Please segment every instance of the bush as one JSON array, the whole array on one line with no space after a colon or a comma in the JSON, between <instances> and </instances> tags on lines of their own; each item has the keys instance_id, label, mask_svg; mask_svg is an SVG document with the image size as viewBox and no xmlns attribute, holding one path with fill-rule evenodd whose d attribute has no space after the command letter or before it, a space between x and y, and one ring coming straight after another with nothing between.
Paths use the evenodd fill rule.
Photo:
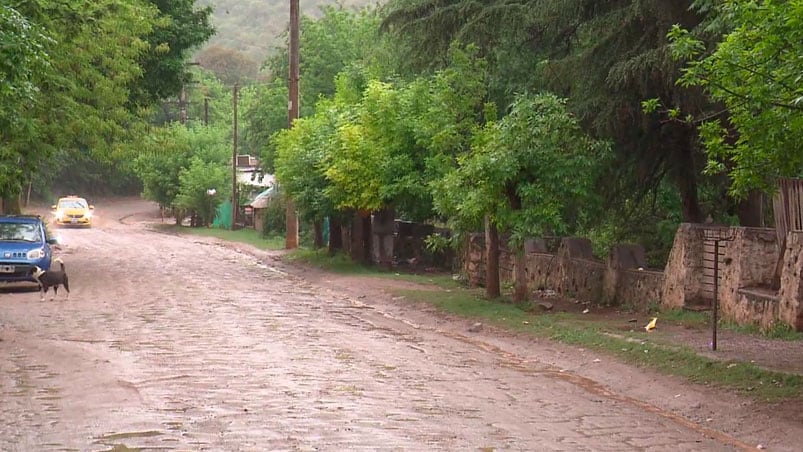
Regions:
<instances>
[{"instance_id":1,"label":"bush","mask_svg":"<svg viewBox=\"0 0 803 452\"><path fill-rule=\"evenodd\" d=\"M273 196L270 200L267 207L263 213L263 228L261 232L264 237L277 234L284 234L286 231L286 210L287 204L283 193L280 192Z\"/></svg>"}]
</instances>

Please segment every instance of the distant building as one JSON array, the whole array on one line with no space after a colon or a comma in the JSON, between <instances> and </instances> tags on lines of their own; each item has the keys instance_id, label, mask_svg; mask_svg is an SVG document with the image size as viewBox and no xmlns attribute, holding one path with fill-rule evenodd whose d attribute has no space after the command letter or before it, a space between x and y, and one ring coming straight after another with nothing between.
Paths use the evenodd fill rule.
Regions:
<instances>
[{"instance_id":1,"label":"distant building","mask_svg":"<svg viewBox=\"0 0 803 452\"><path fill-rule=\"evenodd\" d=\"M259 161L256 157L249 155L238 155L236 165L237 177L238 185L252 188L245 193L249 199L255 193L263 190L275 184L275 179L273 175L264 173L259 166Z\"/></svg>"}]
</instances>

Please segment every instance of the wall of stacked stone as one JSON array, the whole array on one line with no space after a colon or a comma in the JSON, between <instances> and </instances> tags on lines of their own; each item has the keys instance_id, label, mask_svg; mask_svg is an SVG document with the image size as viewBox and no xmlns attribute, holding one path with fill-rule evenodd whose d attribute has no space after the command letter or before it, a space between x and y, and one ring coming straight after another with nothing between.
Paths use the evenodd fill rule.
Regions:
<instances>
[{"instance_id":1,"label":"wall of stacked stone","mask_svg":"<svg viewBox=\"0 0 803 452\"><path fill-rule=\"evenodd\" d=\"M589 240L582 238L563 238L557 252L549 253L543 245L529 243L526 247L526 274L530 293L547 288L562 294L598 304L623 305L643 311L657 303L666 308L711 306L713 276L710 271L712 251L706 252L706 237L719 236L733 239L723 243L718 265L719 277L717 294L722 317L740 324L758 324L766 329L781 322L803 332L803 232L790 232L787 238L779 290L774 280L778 251L774 229L752 228L724 228L708 225L682 224L678 229L666 268L662 271L647 268L643 250L637 245L614 245L605 263L593 258ZM483 285L485 280L484 235L475 233L469 239L463 255L462 270L474 286ZM513 261L511 252L504 252L501 265L503 281L512 283Z\"/></svg>"},{"instance_id":2,"label":"wall of stacked stone","mask_svg":"<svg viewBox=\"0 0 803 452\"><path fill-rule=\"evenodd\" d=\"M727 318L734 321L738 324L744 325L749 324L756 324L763 328L769 328L778 323L780 318L779 301L777 293L774 290L742 288L737 290L736 295L725 304L729 306L728 310L723 312L723 318Z\"/></svg>"},{"instance_id":3,"label":"wall of stacked stone","mask_svg":"<svg viewBox=\"0 0 803 452\"><path fill-rule=\"evenodd\" d=\"M793 231L787 235L785 252L780 275L780 282L776 281L776 266L779 256L776 233L775 229L734 227L730 228L720 228L708 225L681 224L665 271L666 279L662 296L662 306L679 308L697 304L703 294L704 280L709 280L709 285L713 284L713 274L702 266L706 237L720 236L732 239L721 243L723 247L718 263L719 274L717 296L721 317L731 320L739 324L756 324L766 329L778 324L784 324L803 332L803 232ZM704 302L704 306L711 306L712 292ZM709 250L707 259L713 262L713 253Z\"/></svg>"},{"instance_id":4,"label":"wall of stacked stone","mask_svg":"<svg viewBox=\"0 0 803 452\"><path fill-rule=\"evenodd\" d=\"M645 312L660 304L665 277L663 271L626 269L619 271L619 280L614 293L615 297L614 301L609 304L628 306L628 307L641 312Z\"/></svg>"},{"instance_id":5,"label":"wall of stacked stone","mask_svg":"<svg viewBox=\"0 0 803 452\"><path fill-rule=\"evenodd\" d=\"M592 253L591 242L584 238L568 237L563 239L556 253L548 253L545 246L529 244L526 247L525 258L526 272L529 292L548 289L573 298L598 304L605 303L624 304L640 309L647 309L651 302L656 301L664 278L660 272L637 270L633 260L618 258L604 262L594 258ZM470 284L474 286L485 285L485 259L484 238L483 234L471 234L466 241L461 267ZM500 278L503 282L512 283L514 270L514 255L504 245L500 251ZM622 276L610 277L611 272ZM634 245L626 245L630 251Z\"/></svg>"},{"instance_id":6,"label":"wall of stacked stone","mask_svg":"<svg viewBox=\"0 0 803 452\"><path fill-rule=\"evenodd\" d=\"M560 279L557 291L569 297L584 301L589 301L594 304L600 304L603 296L603 277L606 270L605 264L600 261L596 261L580 258L562 259L560 262Z\"/></svg>"},{"instance_id":7,"label":"wall of stacked stone","mask_svg":"<svg viewBox=\"0 0 803 452\"><path fill-rule=\"evenodd\" d=\"M558 260L556 254L540 253L531 252L526 254L526 272L528 284L528 288L532 291L544 290L549 289L556 290L560 285L560 281L558 269Z\"/></svg>"},{"instance_id":8,"label":"wall of stacked stone","mask_svg":"<svg viewBox=\"0 0 803 452\"><path fill-rule=\"evenodd\" d=\"M803 231L791 231L787 236L779 293L778 320L793 327L798 331L803 331Z\"/></svg>"},{"instance_id":9,"label":"wall of stacked stone","mask_svg":"<svg viewBox=\"0 0 803 452\"><path fill-rule=\"evenodd\" d=\"M703 262L704 248L703 243L704 229L702 225L685 223L680 225L676 233L664 272L665 278L661 299L661 303L664 307L680 309L686 305L701 304L706 301L703 288Z\"/></svg>"},{"instance_id":10,"label":"wall of stacked stone","mask_svg":"<svg viewBox=\"0 0 803 452\"><path fill-rule=\"evenodd\" d=\"M728 318L739 324L747 324L756 323L766 328L772 324L772 312L777 320L777 307L770 306L774 302L777 306L777 291L772 288L776 265L778 257L777 235L775 229L734 227L728 229L726 235L731 239L723 249L719 267L720 278L718 288L718 300L723 318Z\"/></svg>"}]
</instances>

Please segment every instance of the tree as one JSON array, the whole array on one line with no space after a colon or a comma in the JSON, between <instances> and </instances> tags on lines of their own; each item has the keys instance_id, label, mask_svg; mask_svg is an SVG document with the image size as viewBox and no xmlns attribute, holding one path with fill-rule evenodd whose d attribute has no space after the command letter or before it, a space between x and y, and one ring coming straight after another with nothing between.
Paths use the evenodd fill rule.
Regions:
<instances>
[{"instance_id":1,"label":"tree","mask_svg":"<svg viewBox=\"0 0 803 452\"><path fill-rule=\"evenodd\" d=\"M185 212L192 212L201 219L204 226L212 223L217 208L223 199L227 199L230 177L228 168L216 162L207 162L198 157L194 157L190 161L188 167L182 169L179 174L179 190L173 202L174 207Z\"/></svg>"},{"instance_id":2,"label":"tree","mask_svg":"<svg viewBox=\"0 0 803 452\"><path fill-rule=\"evenodd\" d=\"M137 145L142 150L135 162L136 173L142 182L144 197L158 203L162 207L179 209L176 215L177 222L181 222L187 209L206 212L206 204L197 203L198 187L203 184L207 184L203 190L216 189L218 199L225 199L230 191L230 152L227 144L225 128L195 126L190 128L177 123L167 127L155 129ZM227 178L222 182L210 168L219 168ZM189 174L182 177L190 168L196 160L201 163ZM179 195L183 196L179 202Z\"/></svg>"},{"instance_id":3,"label":"tree","mask_svg":"<svg viewBox=\"0 0 803 452\"><path fill-rule=\"evenodd\" d=\"M186 61L190 52L204 43L215 33L210 21L212 7L196 8L196 0L147 0L156 10L158 15L153 22L153 28L142 37L147 43L147 52L142 53L138 62L142 70L142 77L131 93L131 103L134 108L152 105L161 100L178 95L182 87L188 80Z\"/></svg>"},{"instance_id":4,"label":"tree","mask_svg":"<svg viewBox=\"0 0 803 452\"><path fill-rule=\"evenodd\" d=\"M318 19L305 15L301 18L300 67L303 88L300 101L300 117L313 114L318 97L332 97L336 90L335 77L351 65L372 62L370 56L384 43L379 38L379 17L376 9L367 8L357 11L340 6L323 6L321 10L322 16ZM266 62L265 66L273 80L283 80L285 84L289 70L286 36L281 50L277 50Z\"/></svg>"},{"instance_id":5,"label":"tree","mask_svg":"<svg viewBox=\"0 0 803 452\"><path fill-rule=\"evenodd\" d=\"M567 98L569 109L577 115L584 127L595 136L613 141L617 157L611 167L610 198L615 199L637 192L646 194L668 176L673 182L681 195L684 221L699 222L703 217L698 198L698 161L701 155L694 127L643 114L641 100L656 97L682 105L690 112L700 112L708 100L698 91L676 86L680 66L669 56L666 32L674 23L693 28L701 23L702 15L690 9L692 1L636 0L521 0L480 3L463 0L399 0L390 4L384 29L403 38L413 52L409 61L417 67L441 67L446 64L448 48L455 40L477 45L480 56L489 59L489 67L496 69L491 75L493 99L499 105L508 105L516 92L549 90Z\"/></svg>"},{"instance_id":6,"label":"tree","mask_svg":"<svg viewBox=\"0 0 803 452\"><path fill-rule=\"evenodd\" d=\"M198 53L196 60L202 67L211 71L224 83L230 85L237 83L244 84L257 78L259 70L258 62L250 58L243 53L236 50L217 45L213 45L206 48Z\"/></svg>"},{"instance_id":7,"label":"tree","mask_svg":"<svg viewBox=\"0 0 803 452\"><path fill-rule=\"evenodd\" d=\"M316 233L315 246L322 246L322 235L316 232L322 231L324 219L330 217L330 225L340 225L342 213L338 211L327 192L329 184L324 173L327 159L332 147L339 121L339 112L334 102L321 100L316 106L316 113L308 117L298 119L293 128L280 130L271 141L275 143L277 151L275 163L276 177L285 194L293 198L302 220L312 223ZM330 236L341 232L330 227ZM329 251L334 251L335 247L331 246Z\"/></svg>"},{"instance_id":8,"label":"tree","mask_svg":"<svg viewBox=\"0 0 803 452\"><path fill-rule=\"evenodd\" d=\"M276 145L272 138L276 132L288 128L288 120L287 101L289 97L287 85L283 82L273 82L266 86L245 87L242 91L243 129L242 139L244 144L260 156L260 165L262 170L268 173L275 172Z\"/></svg>"},{"instance_id":9,"label":"tree","mask_svg":"<svg viewBox=\"0 0 803 452\"><path fill-rule=\"evenodd\" d=\"M502 231L509 232L511 245L521 254L521 246L527 237L572 233L595 218L596 188L601 169L609 157L609 147L606 143L589 138L581 129L578 122L566 109L564 101L551 94L530 95L526 94L518 97L509 114L497 122L489 123L476 137L471 151L458 158L459 166L442 180L433 182L436 206L440 212L449 217L451 226L458 231L466 231L484 218ZM488 297L498 297L498 284L488 284ZM498 275L488 274L490 280L498 279ZM524 296L524 291L517 290L518 297ZM520 260L517 269L524 270Z\"/></svg>"},{"instance_id":10,"label":"tree","mask_svg":"<svg viewBox=\"0 0 803 452\"><path fill-rule=\"evenodd\" d=\"M767 0L763 1L727 0L718 4L717 13L721 21L732 27L717 46L709 51L705 42L691 31L678 25L669 32L675 56L689 63L679 80L679 85L703 87L708 94L726 106L728 113L701 120L700 132L709 157L707 171L714 173L727 173L731 180L730 191L734 196L743 197L754 189L772 192L778 176L801 176L803 171L803 86L800 82L803 71L803 1Z\"/></svg>"},{"instance_id":11,"label":"tree","mask_svg":"<svg viewBox=\"0 0 803 452\"><path fill-rule=\"evenodd\" d=\"M141 126L137 118L126 108L131 85L142 75L136 60L144 49L144 43L139 37L149 32L154 11L142 3L118 0L70 0L63 2L20 2L13 4L17 11L49 35L50 39L42 44L42 52L47 55L50 70L32 73L31 82L37 89L36 95L17 112L20 120L27 125L24 131L3 144L6 149L22 157L14 163L30 176L45 165L57 151L87 152L100 159L119 151L119 145ZM8 199L17 199L23 181L17 177L4 193Z\"/></svg>"},{"instance_id":12,"label":"tree","mask_svg":"<svg viewBox=\"0 0 803 452\"><path fill-rule=\"evenodd\" d=\"M44 47L50 40L39 27L32 23L15 9L4 5L0 5L0 196L19 193L26 168L20 164L23 160L23 155L20 149L14 147L10 144L31 125L19 112L25 109L34 99L37 90L35 74L47 73L50 69Z\"/></svg>"},{"instance_id":13,"label":"tree","mask_svg":"<svg viewBox=\"0 0 803 452\"><path fill-rule=\"evenodd\" d=\"M0 131L3 143L10 139L10 128L15 127L22 127L19 123L20 117L17 113L33 100L37 87L35 83L35 72L49 70L45 46L50 40L39 27L33 24L16 10L8 6L0 5Z\"/></svg>"}]
</instances>

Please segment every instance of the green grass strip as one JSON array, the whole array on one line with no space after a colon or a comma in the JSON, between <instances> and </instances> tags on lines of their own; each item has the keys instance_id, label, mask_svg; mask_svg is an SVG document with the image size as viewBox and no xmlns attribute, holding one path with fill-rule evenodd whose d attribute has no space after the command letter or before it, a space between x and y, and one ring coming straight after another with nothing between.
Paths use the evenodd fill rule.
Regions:
<instances>
[{"instance_id":1,"label":"green grass strip","mask_svg":"<svg viewBox=\"0 0 803 452\"><path fill-rule=\"evenodd\" d=\"M613 333L600 323L579 318L575 315L562 313L543 313L535 314L502 300L489 301L482 298L480 292L469 290L461 290L449 292L425 290L393 290L394 294L403 296L410 301L427 303L445 312L474 320L481 320L502 328L521 332L614 355L629 363L685 378L692 382L732 389L764 401L778 401L803 397L803 376L770 371L751 363L718 361L699 355L688 347L667 345L649 342L633 333L629 334ZM684 314L677 314L682 320L689 321Z\"/></svg>"}]
</instances>

